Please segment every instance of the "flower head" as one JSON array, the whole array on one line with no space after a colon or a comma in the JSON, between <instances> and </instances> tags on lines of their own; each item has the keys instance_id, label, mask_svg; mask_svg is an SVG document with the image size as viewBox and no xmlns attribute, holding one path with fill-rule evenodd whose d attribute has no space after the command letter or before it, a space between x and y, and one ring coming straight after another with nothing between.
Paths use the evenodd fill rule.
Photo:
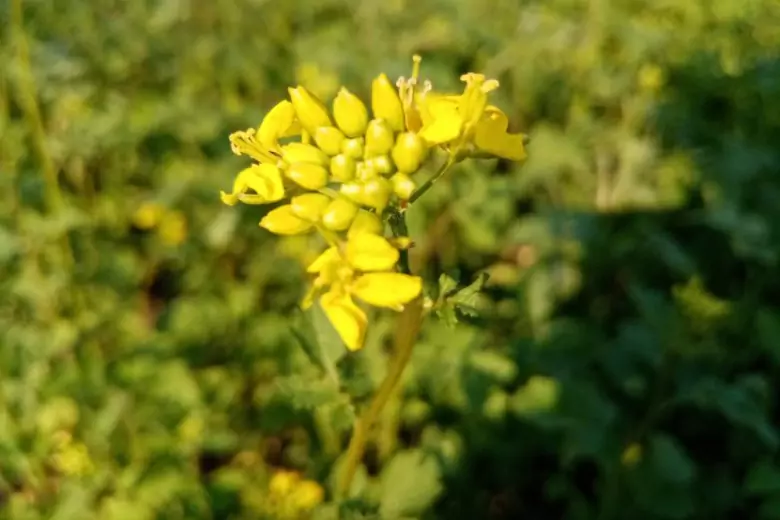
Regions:
<instances>
[{"instance_id":1,"label":"flower head","mask_svg":"<svg viewBox=\"0 0 780 520\"><path fill-rule=\"evenodd\" d=\"M475 155L481 153L518 161L525 159L525 134L507 134L508 118L498 107L488 105L488 94L499 86L498 80L488 79L482 74L470 73L460 77L466 84L462 95L428 95L422 101L422 112L423 126L419 133L429 144L446 146L453 154Z\"/></svg>"},{"instance_id":2,"label":"flower head","mask_svg":"<svg viewBox=\"0 0 780 520\"><path fill-rule=\"evenodd\" d=\"M313 285L313 290L305 303L310 305L317 292L327 290L320 298L320 304L334 327L350 350L357 350L362 347L367 325L366 313L354 303L352 296L374 306L401 310L405 304L417 297L422 289L422 280L418 277L393 271L399 259L399 252L387 239L369 232L355 232L345 244L330 247L309 266L308 272L317 275Z\"/></svg>"}]
</instances>

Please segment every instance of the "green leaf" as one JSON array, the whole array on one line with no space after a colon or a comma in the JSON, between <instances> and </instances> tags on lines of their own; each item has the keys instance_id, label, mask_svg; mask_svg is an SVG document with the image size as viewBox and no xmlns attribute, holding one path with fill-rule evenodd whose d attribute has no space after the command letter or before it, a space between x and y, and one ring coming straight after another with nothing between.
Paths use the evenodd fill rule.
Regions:
<instances>
[{"instance_id":1,"label":"green leaf","mask_svg":"<svg viewBox=\"0 0 780 520\"><path fill-rule=\"evenodd\" d=\"M780 494L780 468L770 461L763 460L758 462L750 469L744 485L745 492L751 495L765 495Z\"/></svg>"},{"instance_id":2,"label":"green leaf","mask_svg":"<svg viewBox=\"0 0 780 520\"><path fill-rule=\"evenodd\" d=\"M415 449L402 451L396 454L382 473L381 478L380 512L383 518L394 519L406 516L419 516L434 502L442 490L441 477L441 470L434 458L425 455L423 451Z\"/></svg>"},{"instance_id":3,"label":"green leaf","mask_svg":"<svg viewBox=\"0 0 780 520\"><path fill-rule=\"evenodd\" d=\"M336 368L338 361L346 354L347 350L343 342L328 320L318 303L305 312L297 312L293 319L292 332L311 361L331 376L334 380L338 382L338 374Z\"/></svg>"}]
</instances>

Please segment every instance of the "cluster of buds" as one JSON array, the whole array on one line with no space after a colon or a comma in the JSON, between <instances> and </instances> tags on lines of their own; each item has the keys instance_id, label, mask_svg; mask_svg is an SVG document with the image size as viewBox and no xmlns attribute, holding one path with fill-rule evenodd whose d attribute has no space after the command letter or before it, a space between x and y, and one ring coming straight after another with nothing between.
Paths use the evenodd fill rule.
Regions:
<instances>
[{"instance_id":1,"label":"cluster of buds","mask_svg":"<svg viewBox=\"0 0 780 520\"><path fill-rule=\"evenodd\" d=\"M415 174L425 167L431 148L438 147L447 153L446 167L467 157L489 155L518 160L525 159L524 134L507 134L508 119L498 108L487 105L487 94L498 86L498 82L473 73L462 76L467 85L462 95L434 94L429 83L418 84L420 58L415 55L412 77L400 79L395 87L383 73L372 81L370 110L360 98L342 87L333 101L331 112L319 99L302 86L289 89L290 100L284 100L270 110L259 127L230 135L233 153L250 156L256 163L237 174L231 193L221 193L223 203L273 204L289 197L288 202L269 211L259 225L278 235L292 235L318 230L330 246L307 270L317 276L303 305L309 305L319 295L321 306L349 349L361 348L368 320L362 309L352 301L353 296L371 305L399 310L422 292L421 278L396 271L400 247L409 242L403 237L385 238L383 215L388 207L399 209L418 196Z\"/></svg>"}]
</instances>

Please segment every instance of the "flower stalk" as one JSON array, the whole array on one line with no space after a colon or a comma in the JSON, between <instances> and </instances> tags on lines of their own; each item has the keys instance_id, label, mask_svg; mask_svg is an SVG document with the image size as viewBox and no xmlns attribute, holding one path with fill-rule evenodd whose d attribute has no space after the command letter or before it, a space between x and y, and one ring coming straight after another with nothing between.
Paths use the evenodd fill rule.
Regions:
<instances>
[{"instance_id":1,"label":"flower stalk","mask_svg":"<svg viewBox=\"0 0 780 520\"><path fill-rule=\"evenodd\" d=\"M400 381L406 367L411 357L423 321L424 309L422 295L418 297L407 305L397 319L394 338L394 355L385 377L370 404L357 421L348 447L345 464L337 490L337 495L344 498L348 495L352 481L363 457L371 428L379 417Z\"/></svg>"}]
</instances>

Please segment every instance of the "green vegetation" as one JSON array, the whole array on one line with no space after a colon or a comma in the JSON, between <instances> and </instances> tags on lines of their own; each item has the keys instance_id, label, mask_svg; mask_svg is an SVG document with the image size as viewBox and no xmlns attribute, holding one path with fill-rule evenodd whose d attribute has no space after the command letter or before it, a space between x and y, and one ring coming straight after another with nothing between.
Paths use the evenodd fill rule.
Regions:
<instances>
[{"instance_id":1,"label":"green vegetation","mask_svg":"<svg viewBox=\"0 0 780 520\"><path fill-rule=\"evenodd\" d=\"M780 519L780 4L775 0L460 0L140 1L10 0L0 6L0 455L0 517L12 520L342 519ZM329 100L342 83L365 99L376 74L406 75L414 52L424 55L424 75L440 90L461 91L460 74L477 70L502 82L492 99L530 139L527 162L469 161L449 172L409 213L412 270L428 280L427 293L446 301L436 319L428 319L403 380L382 414L347 501L334 500L335 480L355 418L385 375L394 314L374 315L364 350L348 354L323 315L298 311L306 286L304 268L322 249L316 237L276 238L257 226L266 206L224 206L218 197L247 162L231 154L227 135L258 124L267 110L298 82Z\"/></svg>"}]
</instances>

